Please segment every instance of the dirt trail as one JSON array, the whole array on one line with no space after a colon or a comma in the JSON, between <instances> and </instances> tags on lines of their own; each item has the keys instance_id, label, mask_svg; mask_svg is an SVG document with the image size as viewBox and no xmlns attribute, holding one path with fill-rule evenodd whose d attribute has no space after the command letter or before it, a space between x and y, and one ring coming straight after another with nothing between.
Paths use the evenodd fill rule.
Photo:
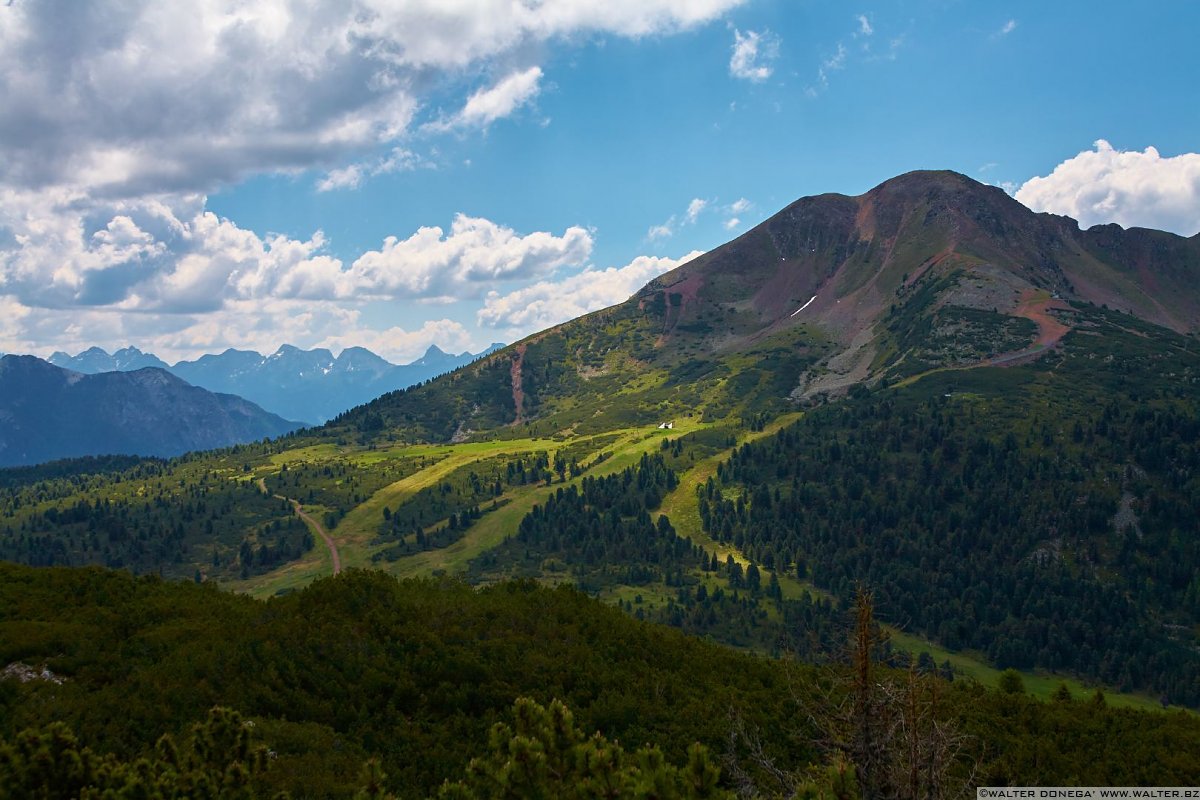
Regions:
<instances>
[{"instance_id":1,"label":"dirt trail","mask_svg":"<svg viewBox=\"0 0 1200 800\"><path fill-rule=\"evenodd\" d=\"M328 549L331 557L333 574L338 575L341 570L341 562L336 543L320 522L303 510L299 501L276 494L272 497L288 501L292 504L295 514L311 528L322 538ZM258 487L263 494L269 493L264 478L258 478L257 483Z\"/></svg>"},{"instance_id":2,"label":"dirt trail","mask_svg":"<svg viewBox=\"0 0 1200 800\"><path fill-rule=\"evenodd\" d=\"M896 388L906 386L932 374L984 367L1004 367L1025 365L1036 360L1058 344L1072 328L1056 319L1049 313L1053 310L1071 310L1069 305L1043 291L1025 290L1016 308L1011 312L1011 316L1021 317L1033 321L1037 327L1037 336L1033 343L1021 350L1008 352L973 364L939 367L907 377L895 384Z\"/></svg>"},{"instance_id":3,"label":"dirt trail","mask_svg":"<svg viewBox=\"0 0 1200 800\"><path fill-rule=\"evenodd\" d=\"M1011 366L1034 360L1047 350L1057 345L1071 329L1050 314L1051 310L1071 310L1067 304L1042 292L1027 290L1022 293L1019 305L1012 311L1012 316L1028 319L1037 325L1038 333L1033 344L1018 351L1002 354L989 360L985 365L998 366Z\"/></svg>"},{"instance_id":4,"label":"dirt trail","mask_svg":"<svg viewBox=\"0 0 1200 800\"><path fill-rule=\"evenodd\" d=\"M1037 325L1039 335L1035 343L1044 347L1051 347L1058 343L1071 329L1049 314L1050 310L1070 310L1069 306L1056 298L1048 297L1041 293L1026 292L1022 295L1021 301L1014 311L1014 315L1029 319Z\"/></svg>"}]
</instances>

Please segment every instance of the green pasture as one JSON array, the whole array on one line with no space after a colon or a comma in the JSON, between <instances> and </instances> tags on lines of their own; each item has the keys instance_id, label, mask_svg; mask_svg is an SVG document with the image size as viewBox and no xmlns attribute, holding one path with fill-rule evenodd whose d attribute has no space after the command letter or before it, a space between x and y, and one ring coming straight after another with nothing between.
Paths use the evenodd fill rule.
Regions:
<instances>
[{"instance_id":1,"label":"green pasture","mask_svg":"<svg viewBox=\"0 0 1200 800\"><path fill-rule=\"evenodd\" d=\"M581 480L582 476L549 486L542 484L514 487L501 496L507 503L481 517L459 539L445 547L407 555L394 562L376 565L370 558L384 546L372 543L376 538L384 507L395 508L423 489L436 484L458 469L489 457L544 451L552 457L556 451L570 447L587 454L586 463L602 450L611 454L585 474L599 476L615 473L637 463L643 453L659 450L663 439L679 437L711 425L686 417L676 419L673 430L661 430L654 426L629 427L602 434L548 438L530 437L486 440L447 445L402 445L358 449L328 444L311 446L272 455L271 463L276 469L285 464L341 459L366 468L392 458L423 457L437 460L418 472L382 488L346 514L330 535L336 540L343 568L377 566L400 577L463 573L472 559L504 542L530 510L560 488ZM678 533L725 560L730 555L745 567L750 561L735 546L718 542L703 530L698 509L697 489L717 473L717 466L733 452L731 447L699 461L679 477L679 486L663 499L658 514L667 514ZM228 584L231 589L262 597L299 588L332 571L328 550L319 539L316 547L305 557L266 574ZM970 654L953 652L886 625L893 647L917 655L927 651L939 665L948 660L957 675L996 687L1002 672ZM1071 677L1026 671L1022 675L1028 693L1046 699L1064 682L1075 697L1089 696L1097 689ZM620 586L605 591L601 598L614 603L632 602L641 594L646 610L665 606L672 593L666 586ZM797 599L805 593L825 597L826 593L782 570L776 574L785 598ZM1112 706L1146 709L1160 707L1157 701L1141 695L1124 694L1105 688L1104 695ZM779 416L760 432L742 433L738 445L769 436L801 418L800 412ZM306 505L305 510L320 520L326 509ZM595 438L604 444L593 452L585 444ZM906 383L931 376L925 374L909 379ZM771 572L761 567L765 581Z\"/></svg>"},{"instance_id":2,"label":"green pasture","mask_svg":"<svg viewBox=\"0 0 1200 800\"><path fill-rule=\"evenodd\" d=\"M435 457L437 462L383 488L349 511L330 534L336 543L343 568L376 566L371 557L383 547L374 543L384 508L395 508L421 490L434 485L458 469L489 457L544 451L552 458L559 449L574 448L593 440L602 443L582 461L591 460L601 449L611 456L588 471L590 475L606 475L635 464L643 453L655 450L664 437L682 435L707 426L697 419L685 418L677 421L673 430L661 430L647 425L592 435L558 439L529 437L491 440L443 445L401 445L358 450L330 445L312 446L273 455L272 465L319 462L336 459L374 465L388 458ZM517 526L526 513L564 484L556 483L549 487L542 485L516 487L501 496L510 502L478 520L459 540L444 548L416 553L380 567L399 576L427 575L437 571L462 572L469 560L502 542ZM333 570L329 553L318 537L318 546L304 557L268 573L228 584L231 589L260 597L298 588ZM321 520L326 509L306 505L305 509Z\"/></svg>"}]
</instances>

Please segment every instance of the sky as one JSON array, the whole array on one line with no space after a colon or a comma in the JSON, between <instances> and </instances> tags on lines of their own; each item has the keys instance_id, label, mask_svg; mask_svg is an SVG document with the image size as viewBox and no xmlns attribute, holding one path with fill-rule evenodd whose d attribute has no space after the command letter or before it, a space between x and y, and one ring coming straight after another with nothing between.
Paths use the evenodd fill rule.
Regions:
<instances>
[{"instance_id":1,"label":"sky","mask_svg":"<svg viewBox=\"0 0 1200 800\"><path fill-rule=\"evenodd\" d=\"M414 360L432 343L450 352L477 351L621 301L657 275L748 230L800 196L831 192L855 195L910 169L951 169L1004 188L1031 209L1071 215L1085 226L1111 222L1196 234L1200 225L1200 3L1040 2L743 0L107 0L9 0L0 7L0 352L36 354L133 345L171 362L233 347L269 353L285 343L306 348L364 346L397 363Z\"/></svg>"}]
</instances>

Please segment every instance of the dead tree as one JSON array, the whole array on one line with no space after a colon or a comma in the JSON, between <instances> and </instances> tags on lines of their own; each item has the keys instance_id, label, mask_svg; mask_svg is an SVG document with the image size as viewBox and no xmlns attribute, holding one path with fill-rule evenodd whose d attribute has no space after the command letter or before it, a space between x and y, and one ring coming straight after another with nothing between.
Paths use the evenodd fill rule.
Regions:
<instances>
[{"instance_id":1,"label":"dead tree","mask_svg":"<svg viewBox=\"0 0 1200 800\"><path fill-rule=\"evenodd\" d=\"M789 798L812 797L842 800L857 796L863 800L949 800L967 795L977 768L968 751L969 741L951 721L940 718L938 677L921 674L911 665L905 677L879 667L877 657L885 638L874 617L874 602L871 593L860 586L856 592L853 627L847 654L849 663L830 667L801 687L796 677L789 682L793 700L827 762L827 767L795 771L780 766L770 757L756 730L749 730L739 714L731 712L731 729L725 762L741 797L775 796Z\"/></svg>"}]
</instances>

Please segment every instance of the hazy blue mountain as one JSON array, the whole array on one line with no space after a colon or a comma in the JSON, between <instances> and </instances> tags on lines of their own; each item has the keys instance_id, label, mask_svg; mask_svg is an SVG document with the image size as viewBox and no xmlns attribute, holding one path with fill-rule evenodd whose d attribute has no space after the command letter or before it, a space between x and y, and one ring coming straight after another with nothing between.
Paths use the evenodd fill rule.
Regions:
<instances>
[{"instance_id":1,"label":"hazy blue mountain","mask_svg":"<svg viewBox=\"0 0 1200 800\"><path fill-rule=\"evenodd\" d=\"M189 384L162 369L149 367L131 371L114 371L88 375L59 367L35 357L8 355L0 358L0 466L26 465L62 458L104 454L171 456L194 450L208 449L277 436L299 427L295 424L238 397L216 393Z\"/></svg>"},{"instance_id":2,"label":"hazy blue mountain","mask_svg":"<svg viewBox=\"0 0 1200 800\"><path fill-rule=\"evenodd\" d=\"M49 360L55 365L88 374L111 371L127 371L149 366L164 368L191 384L211 391L232 394L243 397L284 418L319 423L388 392L417 384L464 365L503 346L495 343L481 353L449 354L432 345L422 357L409 364L395 365L363 347L348 347L335 358L330 350L322 348L305 350L286 344L266 357L258 352L232 349L169 366L155 356L129 346L111 355L96 346L73 357L58 351Z\"/></svg>"},{"instance_id":3,"label":"hazy blue mountain","mask_svg":"<svg viewBox=\"0 0 1200 800\"><path fill-rule=\"evenodd\" d=\"M131 346L116 351L111 355L99 347L93 347L74 356L61 351L54 352L47 360L53 365L87 374L115 371L130 371L150 367L166 369L170 366L153 354L144 353L137 348Z\"/></svg>"}]
</instances>

